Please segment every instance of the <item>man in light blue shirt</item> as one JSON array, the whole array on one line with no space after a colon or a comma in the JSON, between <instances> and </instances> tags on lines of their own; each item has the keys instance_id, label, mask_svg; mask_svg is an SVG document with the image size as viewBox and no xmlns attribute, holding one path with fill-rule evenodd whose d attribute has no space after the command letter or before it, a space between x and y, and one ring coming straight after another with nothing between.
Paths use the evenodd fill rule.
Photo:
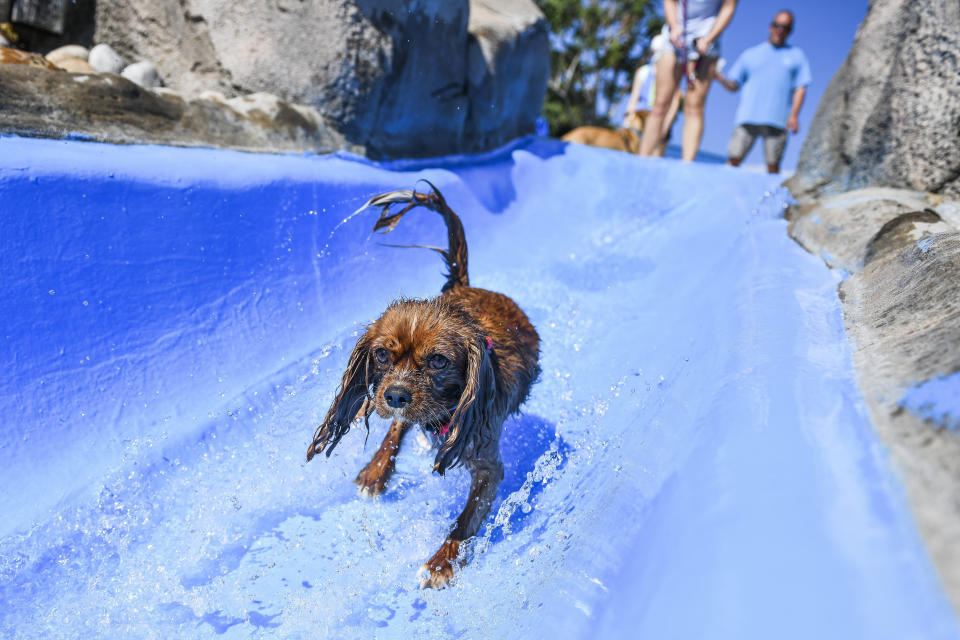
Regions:
<instances>
[{"instance_id":1,"label":"man in light blue shirt","mask_svg":"<svg viewBox=\"0 0 960 640\"><path fill-rule=\"evenodd\" d=\"M743 90L736 116L736 126L728 147L728 164L738 167L758 136L763 137L766 163L769 173L778 173L787 138L787 130L795 134L799 127L797 118L804 100L806 87L812 80L809 64L805 55L801 50L785 43L794 25L794 15L788 11L778 12L770 26L769 40L744 51L725 75L718 72L717 78L721 85L731 91Z\"/></svg>"}]
</instances>

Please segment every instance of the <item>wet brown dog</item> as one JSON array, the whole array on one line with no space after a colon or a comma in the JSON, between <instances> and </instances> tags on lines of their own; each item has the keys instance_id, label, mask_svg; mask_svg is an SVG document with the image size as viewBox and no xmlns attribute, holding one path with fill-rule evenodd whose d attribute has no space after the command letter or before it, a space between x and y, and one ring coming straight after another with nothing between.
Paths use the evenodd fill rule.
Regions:
<instances>
[{"instance_id":1,"label":"wet brown dog","mask_svg":"<svg viewBox=\"0 0 960 640\"><path fill-rule=\"evenodd\" d=\"M498 448L504 419L518 410L539 374L539 336L527 317L515 302L502 294L468 286L467 249L461 221L431 184L432 192L398 191L375 196L363 208L374 206L382 209L374 230L391 231L406 212L420 205L441 214L447 226L448 249L433 249L442 254L449 272L440 296L429 300L400 300L391 304L357 341L334 401L308 449L307 460L324 450L328 456L356 419L367 419L374 410L382 417L393 419L387 434L375 455L354 480L365 494L376 495L382 492L395 467L395 458L405 434L412 425L420 425L439 445L433 469L441 475L450 467L465 464L472 478L468 501L443 544L422 568L421 587L442 588L465 562L465 543L474 536L487 516L504 473ZM394 204L407 205L393 215L388 210Z\"/></svg>"},{"instance_id":2,"label":"wet brown dog","mask_svg":"<svg viewBox=\"0 0 960 640\"><path fill-rule=\"evenodd\" d=\"M633 112L629 117L624 127L613 130L601 127L591 126L583 126L575 128L563 136L561 140L592 146L616 150L635 154L639 153L643 127L645 123L645 112Z\"/></svg>"}]
</instances>

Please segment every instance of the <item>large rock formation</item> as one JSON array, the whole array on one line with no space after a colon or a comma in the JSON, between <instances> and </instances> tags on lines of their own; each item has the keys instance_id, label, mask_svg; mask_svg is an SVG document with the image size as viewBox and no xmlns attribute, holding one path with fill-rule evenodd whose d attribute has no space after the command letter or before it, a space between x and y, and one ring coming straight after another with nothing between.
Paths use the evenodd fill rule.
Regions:
<instances>
[{"instance_id":1,"label":"large rock formation","mask_svg":"<svg viewBox=\"0 0 960 640\"><path fill-rule=\"evenodd\" d=\"M419 157L489 150L532 131L542 106L548 73L548 32L544 17L531 0L317 0L275 0L242 4L217 0L80 0L64 8L65 34L88 34L78 40L62 41L39 29L27 39L41 54L63 44L109 43L117 53L125 76L148 88L161 84L169 90L152 97L116 80L43 77L0 65L0 96L6 96L0 131L33 135L77 135L103 141L209 145L263 151L330 151L333 144L374 157ZM221 95L220 103L255 94L257 102L269 102L286 115L305 114L306 121L239 118L196 98ZM61 60L63 68L88 71L87 59ZM111 85L119 91L113 104L103 98ZM211 112L209 130L203 131L202 115ZM172 132L163 131L163 119L176 123Z\"/></svg>"},{"instance_id":2,"label":"large rock formation","mask_svg":"<svg viewBox=\"0 0 960 640\"><path fill-rule=\"evenodd\" d=\"M960 2L936 0L873 0L848 57L827 88L802 149L796 173L787 184L796 196L802 198L871 186L890 186L960 196L960 72Z\"/></svg>"},{"instance_id":3,"label":"large rock formation","mask_svg":"<svg viewBox=\"0 0 960 640\"><path fill-rule=\"evenodd\" d=\"M935 0L873 0L850 53L826 90L801 153L796 174L786 183L800 203L789 211L791 236L807 249L850 275L838 287L860 387L875 426L903 479L918 526L954 605L960 612L960 410L956 398L960 396L960 99L960 2Z\"/></svg>"},{"instance_id":4,"label":"large rock formation","mask_svg":"<svg viewBox=\"0 0 960 640\"><path fill-rule=\"evenodd\" d=\"M278 0L271 2L237 3L224 0L135 0L99 0L96 10L96 40L110 43L127 61L153 60L166 86L189 94L212 89L231 95L262 92L274 94L286 101L313 107L354 145L364 147L371 156L424 156L485 150L532 131L541 108L548 72L547 25L531 0L420 0L412 3L395 0Z\"/></svg>"},{"instance_id":5,"label":"large rock formation","mask_svg":"<svg viewBox=\"0 0 960 640\"><path fill-rule=\"evenodd\" d=\"M887 188L868 188L823 198L791 210L790 234L807 249L820 256L831 266L851 274L839 286L845 326L851 341L859 385L874 424L902 476L920 530L954 605L960 611L960 436L956 399L960 393L960 202L929 193ZM911 400L931 384L940 389L916 402Z\"/></svg>"}]
</instances>

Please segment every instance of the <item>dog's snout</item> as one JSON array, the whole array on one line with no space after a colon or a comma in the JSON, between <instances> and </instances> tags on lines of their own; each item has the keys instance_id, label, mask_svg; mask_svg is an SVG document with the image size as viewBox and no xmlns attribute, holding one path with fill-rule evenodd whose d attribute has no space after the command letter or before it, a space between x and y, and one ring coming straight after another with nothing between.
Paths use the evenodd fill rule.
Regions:
<instances>
[{"instance_id":1,"label":"dog's snout","mask_svg":"<svg viewBox=\"0 0 960 640\"><path fill-rule=\"evenodd\" d=\"M400 386L391 386L385 390L384 395L387 405L393 408L401 409L407 406L412 401L412 394L407 388Z\"/></svg>"}]
</instances>

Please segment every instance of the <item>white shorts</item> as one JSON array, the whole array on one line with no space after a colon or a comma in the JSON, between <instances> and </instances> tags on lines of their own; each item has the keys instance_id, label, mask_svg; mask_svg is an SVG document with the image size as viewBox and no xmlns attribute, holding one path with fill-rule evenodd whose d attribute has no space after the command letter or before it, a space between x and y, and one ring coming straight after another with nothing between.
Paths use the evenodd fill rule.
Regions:
<instances>
[{"instance_id":1,"label":"white shorts","mask_svg":"<svg viewBox=\"0 0 960 640\"><path fill-rule=\"evenodd\" d=\"M707 34L695 30L691 30L685 34L686 52L686 59L692 61L700 59L700 54L695 45L695 41ZM683 51L674 46L670 39L670 31L668 25L664 25L661 34L664 39L664 45L662 45L665 50L673 50L678 60L681 60L683 56ZM711 43L705 57L719 58L721 53L719 38Z\"/></svg>"}]
</instances>

